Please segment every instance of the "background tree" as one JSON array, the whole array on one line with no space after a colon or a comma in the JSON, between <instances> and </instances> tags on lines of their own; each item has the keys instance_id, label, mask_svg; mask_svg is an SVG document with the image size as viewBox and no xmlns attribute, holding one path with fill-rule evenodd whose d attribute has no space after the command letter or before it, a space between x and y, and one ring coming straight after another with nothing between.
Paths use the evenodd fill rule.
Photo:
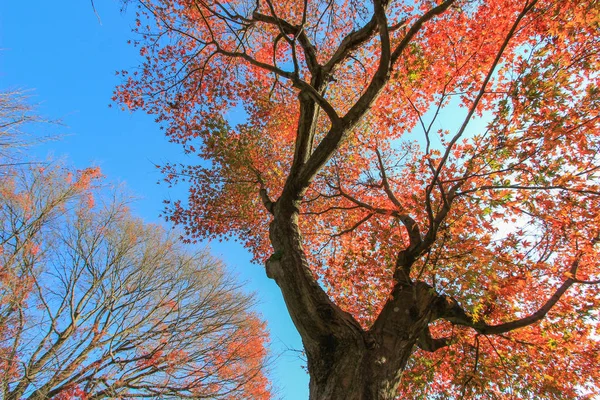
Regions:
<instances>
[{"instance_id":1,"label":"background tree","mask_svg":"<svg viewBox=\"0 0 600 400\"><path fill-rule=\"evenodd\" d=\"M130 214L125 197L114 191L111 196L101 193L99 169L71 172L59 166L45 168L8 169L0 179L0 360L0 396L4 399L78 399L139 397L152 398L269 398L269 383L263 372L266 355L265 344L267 340L263 323L250 311L253 301L232 279L226 276L220 263L205 252L189 253L174 236L158 226L144 223Z\"/></svg>"},{"instance_id":2,"label":"background tree","mask_svg":"<svg viewBox=\"0 0 600 400\"><path fill-rule=\"evenodd\" d=\"M391 399L400 392L403 398L584 398L598 392L600 344L593 334L597 324L600 193L599 180L599 5L597 1L543 0L291 1L140 0L135 42L145 60L139 70L122 72L125 81L114 97L125 106L155 114L171 139L206 161L195 165L165 165L169 182L187 180L191 186L187 202L169 203L170 218L184 226L190 240L203 237L237 237L253 252L255 259L266 263L266 273L278 283L307 353L311 399ZM243 107L246 120L231 128L225 119Z\"/></svg>"}]
</instances>

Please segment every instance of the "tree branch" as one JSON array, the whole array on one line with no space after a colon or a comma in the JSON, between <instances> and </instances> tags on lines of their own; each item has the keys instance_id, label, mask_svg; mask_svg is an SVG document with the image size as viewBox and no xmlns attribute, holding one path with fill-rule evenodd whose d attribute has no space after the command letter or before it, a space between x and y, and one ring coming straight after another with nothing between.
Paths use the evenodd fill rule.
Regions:
<instances>
[{"instance_id":1,"label":"tree branch","mask_svg":"<svg viewBox=\"0 0 600 400\"><path fill-rule=\"evenodd\" d=\"M421 333L417 341L418 347L423 350L429 352L434 352L441 348L445 347L450 345L450 338L438 338L436 339L432 338L430 330L427 326Z\"/></svg>"},{"instance_id":2,"label":"tree branch","mask_svg":"<svg viewBox=\"0 0 600 400\"><path fill-rule=\"evenodd\" d=\"M376 148L375 150L377 157L384 190L389 199L398 209L400 213L399 218L406 228L409 236L410 244L410 249L415 249L421 245L422 241L420 230L418 225L415 220L406 213L403 206L394 194L389 184L385 170L385 169L380 151Z\"/></svg>"},{"instance_id":3,"label":"tree branch","mask_svg":"<svg viewBox=\"0 0 600 400\"><path fill-rule=\"evenodd\" d=\"M332 127L319 144L307 162L295 184L297 192L303 192L313 178L331 157L340 144L356 124L365 114L374 102L389 79L391 68L393 63L424 24L435 16L444 12L455 0L448 0L441 5L434 8L426 13L415 22L400 44L392 53L386 14L387 2L379 1L374 1L374 12L372 20L360 30L349 35L342 41L340 53L336 52L333 57L323 68L326 73L330 73L337 63L347 56L351 48L358 45L368 39L374 32L376 28L379 32L381 53L378 67L369 84L363 94L340 120L332 120Z\"/></svg>"},{"instance_id":4,"label":"tree branch","mask_svg":"<svg viewBox=\"0 0 600 400\"><path fill-rule=\"evenodd\" d=\"M275 16L269 16L255 11L252 16L254 20L257 21L266 23L277 26L285 35L294 35L298 40L298 42L302 48L305 56L308 69L313 75L319 73L321 68L318 62L315 48L306 34L303 26L296 26L291 24L287 21Z\"/></svg>"},{"instance_id":5,"label":"tree branch","mask_svg":"<svg viewBox=\"0 0 600 400\"><path fill-rule=\"evenodd\" d=\"M495 325L489 325L483 322L476 321L469 315L465 311L456 300L446 297L443 303L441 313L439 317L443 318L455 324L470 327L482 334L500 334L505 333L531 325L542 320L573 284L580 282L575 277L579 263L579 256L572 264L569 273L571 277L565 280L549 299L535 312L529 316L508 322ZM593 284L600 283L600 281L583 281L580 283L586 283Z\"/></svg>"},{"instance_id":6,"label":"tree branch","mask_svg":"<svg viewBox=\"0 0 600 400\"><path fill-rule=\"evenodd\" d=\"M532 10L537 0L533 0L532 2L526 5L516 18L510 30L507 34L497 53L495 58L491 65L485 78L481 85L480 89L469 110L461 126L456 134L451 139L433 175L431 182L428 186L426 193L427 208L430 215L432 215L430 195L437 183L442 170L449 157L453 147L463 135L485 93L485 89L492 78L497 67L500 62L503 55L510 42L517 30L520 23L527 13ZM434 225L435 221L431 219L429 233L435 234L437 227ZM455 185L454 189L455 191L459 188Z\"/></svg>"},{"instance_id":7,"label":"tree branch","mask_svg":"<svg viewBox=\"0 0 600 400\"><path fill-rule=\"evenodd\" d=\"M257 179L257 183L259 184L259 195L264 206L270 214L274 214L274 209L275 203L271 199L268 194L266 186L259 171L255 167L250 166L251 171L254 173Z\"/></svg>"}]
</instances>

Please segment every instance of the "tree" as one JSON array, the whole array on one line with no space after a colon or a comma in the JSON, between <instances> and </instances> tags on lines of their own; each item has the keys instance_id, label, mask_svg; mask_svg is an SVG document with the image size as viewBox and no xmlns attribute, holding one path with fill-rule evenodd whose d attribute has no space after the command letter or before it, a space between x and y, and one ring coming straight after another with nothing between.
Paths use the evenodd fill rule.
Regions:
<instances>
[{"instance_id":1,"label":"tree","mask_svg":"<svg viewBox=\"0 0 600 400\"><path fill-rule=\"evenodd\" d=\"M254 299L242 293L238 284L225 274L220 263L205 252L189 253L174 236L158 226L144 223L128 211L128 199L116 191L109 197L100 183L99 169L94 168L71 172L59 166L45 168L10 168L0 179L0 323L0 396L4 399L86 399L139 397L150 398L269 398L269 383L263 372L266 357L264 324L250 310Z\"/></svg>"},{"instance_id":2,"label":"tree","mask_svg":"<svg viewBox=\"0 0 600 400\"><path fill-rule=\"evenodd\" d=\"M280 287L291 317L302 338L307 356L311 399L474 398L584 398L599 391L598 343L598 262L600 223L599 37L600 7L596 0L483 0L351 1L139 0L135 44L144 60L139 70L122 72L124 79L114 98L126 107L154 114L170 139L204 160L195 165L165 165L168 182L188 181L189 199L167 204L170 219L184 226L189 240L205 237L234 237L242 241ZM226 120L236 113L244 115L232 127Z\"/></svg>"}]
</instances>

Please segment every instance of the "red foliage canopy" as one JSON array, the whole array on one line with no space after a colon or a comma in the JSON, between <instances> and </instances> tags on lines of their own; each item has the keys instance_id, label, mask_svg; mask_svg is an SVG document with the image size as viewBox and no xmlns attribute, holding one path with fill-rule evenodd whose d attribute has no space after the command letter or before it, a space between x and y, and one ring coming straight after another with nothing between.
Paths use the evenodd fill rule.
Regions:
<instances>
[{"instance_id":1,"label":"red foliage canopy","mask_svg":"<svg viewBox=\"0 0 600 400\"><path fill-rule=\"evenodd\" d=\"M248 247L257 261L266 261L272 253L268 229L274 207L288 192L297 194L302 245L309 269L337 304L367 328L374 323L395 285L409 274L412 281L422 281L461 306L466 314L430 325L433 337L449 336L453 345L433 353L415 352L402 381L407 398L434 393L486 393L490 399L510 392L515 397L574 398L598 389L600 345L592 333L597 325L600 216L599 41L600 9L597 2L576 0L376 1L370 5L355 1L256 1L142 0L139 5L136 44L145 60L139 71L121 72L126 79L114 98L126 106L154 114L170 139L203 159L196 165L165 165L168 182L189 181L189 201L168 204L169 218L184 226L190 240L202 237L236 237ZM414 258L407 272L400 267L408 253Z\"/></svg>"}]
</instances>

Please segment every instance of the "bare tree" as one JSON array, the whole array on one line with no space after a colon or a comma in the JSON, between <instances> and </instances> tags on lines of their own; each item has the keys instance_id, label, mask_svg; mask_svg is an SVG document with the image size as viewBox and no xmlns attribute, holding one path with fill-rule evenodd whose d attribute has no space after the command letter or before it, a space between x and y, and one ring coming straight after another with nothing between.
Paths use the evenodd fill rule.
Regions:
<instances>
[{"instance_id":1,"label":"bare tree","mask_svg":"<svg viewBox=\"0 0 600 400\"><path fill-rule=\"evenodd\" d=\"M56 166L47 168L12 168L0 180L0 397L6 399L161 397L166 398L269 398L269 384L262 372L266 356L264 326L250 310L254 299L241 291L239 285L226 275L220 263L203 251L192 253L183 248L174 234L132 216L127 207L128 199L115 190L107 197L107 188L99 186L99 169L90 169L74 172Z\"/></svg>"}]
</instances>

